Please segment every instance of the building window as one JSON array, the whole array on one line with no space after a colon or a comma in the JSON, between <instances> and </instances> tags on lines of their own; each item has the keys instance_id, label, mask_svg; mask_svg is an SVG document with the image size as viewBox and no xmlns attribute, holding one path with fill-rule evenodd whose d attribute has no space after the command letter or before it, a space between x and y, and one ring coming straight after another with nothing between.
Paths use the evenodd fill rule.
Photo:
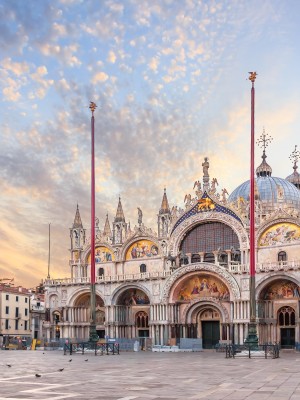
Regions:
<instances>
[{"instance_id":1,"label":"building window","mask_svg":"<svg viewBox=\"0 0 300 400\"><path fill-rule=\"evenodd\" d=\"M98 272L98 276L104 276L104 268L99 268Z\"/></svg>"},{"instance_id":2,"label":"building window","mask_svg":"<svg viewBox=\"0 0 300 400\"><path fill-rule=\"evenodd\" d=\"M25 325L24 329L27 330L28 328L28 321L25 321Z\"/></svg>"},{"instance_id":3,"label":"building window","mask_svg":"<svg viewBox=\"0 0 300 400\"><path fill-rule=\"evenodd\" d=\"M19 300L19 296L16 296L16 302L20 301Z\"/></svg>"},{"instance_id":4,"label":"building window","mask_svg":"<svg viewBox=\"0 0 300 400\"><path fill-rule=\"evenodd\" d=\"M25 303L28 303L28 299L29 298L25 297Z\"/></svg>"},{"instance_id":5,"label":"building window","mask_svg":"<svg viewBox=\"0 0 300 400\"><path fill-rule=\"evenodd\" d=\"M147 268L146 265L147 264L141 264L140 267L140 273L146 273Z\"/></svg>"},{"instance_id":6,"label":"building window","mask_svg":"<svg viewBox=\"0 0 300 400\"><path fill-rule=\"evenodd\" d=\"M288 326L295 325L295 312L293 308L291 307L282 307L278 312L278 321L280 326Z\"/></svg>"},{"instance_id":7,"label":"building window","mask_svg":"<svg viewBox=\"0 0 300 400\"><path fill-rule=\"evenodd\" d=\"M10 295L6 294L6 300L9 300L9 296Z\"/></svg>"},{"instance_id":8,"label":"building window","mask_svg":"<svg viewBox=\"0 0 300 400\"><path fill-rule=\"evenodd\" d=\"M208 222L199 225L189 231L184 238L181 244L181 250L183 254L195 254L201 252L207 253L211 253L220 249L220 251L230 250L232 247L236 249L240 248L239 240L235 232L228 225L218 222Z\"/></svg>"},{"instance_id":9,"label":"building window","mask_svg":"<svg viewBox=\"0 0 300 400\"><path fill-rule=\"evenodd\" d=\"M36 303L37 307L40 307L40 302L38 302Z\"/></svg>"},{"instance_id":10,"label":"building window","mask_svg":"<svg viewBox=\"0 0 300 400\"><path fill-rule=\"evenodd\" d=\"M15 330L18 330L19 326L19 320L15 320Z\"/></svg>"},{"instance_id":11,"label":"building window","mask_svg":"<svg viewBox=\"0 0 300 400\"><path fill-rule=\"evenodd\" d=\"M25 312L25 316L29 315L28 314L28 309L26 307Z\"/></svg>"},{"instance_id":12,"label":"building window","mask_svg":"<svg viewBox=\"0 0 300 400\"><path fill-rule=\"evenodd\" d=\"M5 321L5 329L8 330L9 328L9 321L7 318Z\"/></svg>"},{"instance_id":13,"label":"building window","mask_svg":"<svg viewBox=\"0 0 300 400\"><path fill-rule=\"evenodd\" d=\"M15 317L18 318L19 316L19 309L20 308L16 307L15 312Z\"/></svg>"},{"instance_id":14,"label":"building window","mask_svg":"<svg viewBox=\"0 0 300 400\"><path fill-rule=\"evenodd\" d=\"M282 262L287 261L287 253L284 251L280 251L278 254L278 262Z\"/></svg>"},{"instance_id":15,"label":"building window","mask_svg":"<svg viewBox=\"0 0 300 400\"><path fill-rule=\"evenodd\" d=\"M136 314L136 326L139 328L147 328L149 327L148 320L148 316L146 312L142 311L141 311Z\"/></svg>"},{"instance_id":16,"label":"building window","mask_svg":"<svg viewBox=\"0 0 300 400\"><path fill-rule=\"evenodd\" d=\"M5 309L5 313L8 314L9 314L9 306L6 306Z\"/></svg>"}]
</instances>

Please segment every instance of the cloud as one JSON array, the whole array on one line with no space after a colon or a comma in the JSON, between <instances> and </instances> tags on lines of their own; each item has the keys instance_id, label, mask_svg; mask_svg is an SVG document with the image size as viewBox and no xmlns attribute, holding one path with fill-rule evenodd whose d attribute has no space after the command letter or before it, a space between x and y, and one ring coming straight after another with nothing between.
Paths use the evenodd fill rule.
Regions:
<instances>
[{"instance_id":1,"label":"cloud","mask_svg":"<svg viewBox=\"0 0 300 400\"><path fill-rule=\"evenodd\" d=\"M94 84L98 82L103 82L107 81L109 77L105 72L101 71L102 72L99 72L95 74L94 75L92 79L92 81Z\"/></svg>"},{"instance_id":2,"label":"cloud","mask_svg":"<svg viewBox=\"0 0 300 400\"><path fill-rule=\"evenodd\" d=\"M28 72L30 68L28 63L24 61L22 62L13 62L11 58L9 57L7 58L6 58L0 63L1 67L2 67L7 70L12 72L17 76L23 75L24 74Z\"/></svg>"},{"instance_id":3,"label":"cloud","mask_svg":"<svg viewBox=\"0 0 300 400\"><path fill-rule=\"evenodd\" d=\"M76 44L71 44L67 46L63 46L56 44L45 43L40 45L39 46L40 50L43 55L50 57L50 56L54 57L58 58L57 59L60 63L64 63L70 67L79 67L82 63L80 59L74 54L78 51L78 45Z\"/></svg>"},{"instance_id":4,"label":"cloud","mask_svg":"<svg viewBox=\"0 0 300 400\"><path fill-rule=\"evenodd\" d=\"M117 58L114 52L113 51L109 51L108 57L107 59L109 62L114 64L115 63Z\"/></svg>"}]
</instances>

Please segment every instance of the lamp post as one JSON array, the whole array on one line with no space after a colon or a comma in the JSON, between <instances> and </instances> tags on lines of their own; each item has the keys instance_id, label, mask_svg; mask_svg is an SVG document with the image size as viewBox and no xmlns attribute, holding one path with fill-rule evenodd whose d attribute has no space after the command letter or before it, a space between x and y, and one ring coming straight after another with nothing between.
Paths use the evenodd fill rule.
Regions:
<instances>
[{"instance_id":1,"label":"lamp post","mask_svg":"<svg viewBox=\"0 0 300 400\"><path fill-rule=\"evenodd\" d=\"M97 106L94 102L90 102L90 106L89 107L92 113L91 122L91 251L90 256L91 264L91 279L90 286L91 284L90 297L90 311L91 315L90 322L89 342L95 342L99 339L96 330L96 308L95 277L95 172L94 149L94 112Z\"/></svg>"},{"instance_id":2,"label":"lamp post","mask_svg":"<svg viewBox=\"0 0 300 400\"><path fill-rule=\"evenodd\" d=\"M253 347L258 345L256 314L255 284L255 215L255 184L254 167L255 161L254 157L255 135L254 119L255 99L255 91L254 84L257 74L256 72L250 72L249 80L252 82L251 95L251 143L250 182L250 280L249 284L250 292L250 320L248 332L248 335L244 343L246 343Z\"/></svg>"}]
</instances>

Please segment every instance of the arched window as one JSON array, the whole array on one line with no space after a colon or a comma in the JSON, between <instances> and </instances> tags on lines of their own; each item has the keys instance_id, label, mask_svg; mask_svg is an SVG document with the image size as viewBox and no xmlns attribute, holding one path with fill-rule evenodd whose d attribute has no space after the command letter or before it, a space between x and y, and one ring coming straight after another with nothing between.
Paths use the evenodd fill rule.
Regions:
<instances>
[{"instance_id":1,"label":"arched window","mask_svg":"<svg viewBox=\"0 0 300 400\"><path fill-rule=\"evenodd\" d=\"M147 264L141 264L140 267L140 273L146 273L147 268L146 265Z\"/></svg>"},{"instance_id":2,"label":"arched window","mask_svg":"<svg viewBox=\"0 0 300 400\"><path fill-rule=\"evenodd\" d=\"M240 248L239 240L236 234L231 227L223 223L219 222L206 222L198 225L190 230L186 235L183 240L181 244L180 249L183 254L195 254L201 252L207 253L211 253L220 249L224 251L232 248L236 249Z\"/></svg>"},{"instance_id":3,"label":"arched window","mask_svg":"<svg viewBox=\"0 0 300 400\"><path fill-rule=\"evenodd\" d=\"M104 268L99 268L98 271L98 276L104 276Z\"/></svg>"},{"instance_id":4,"label":"arched window","mask_svg":"<svg viewBox=\"0 0 300 400\"><path fill-rule=\"evenodd\" d=\"M278 312L278 322L280 326L288 326L295 325L295 312L293 308L288 306L289 307L282 307Z\"/></svg>"},{"instance_id":5,"label":"arched window","mask_svg":"<svg viewBox=\"0 0 300 400\"><path fill-rule=\"evenodd\" d=\"M282 262L287 261L287 253L284 251L280 251L278 254L278 262Z\"/></svg>"},{"instance_id":6,"label":"arched window","mask_svg":"<svg viewBox=\"0 0 300 400\"><path fill-rule=\"evenodd\" d=\"M149 327L148 320L148 314L146 312L142 311L141 311L136 314L136 326L139 328L147 328Z\"/></svg>"}]
</instances>

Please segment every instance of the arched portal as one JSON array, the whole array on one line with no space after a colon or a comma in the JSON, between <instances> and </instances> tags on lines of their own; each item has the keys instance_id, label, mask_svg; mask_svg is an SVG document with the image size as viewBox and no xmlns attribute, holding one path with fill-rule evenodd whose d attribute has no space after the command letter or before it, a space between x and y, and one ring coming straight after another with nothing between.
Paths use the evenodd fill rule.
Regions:
<instances>
[{"instance_id":1,"label":"arched portal","mask_svg":"<svg viewBox=\"0 0 300 400\"><path fill-rule=\"evenodd\" d=\"M206 306L198 312L197 318L197 322L199 327L198 332L200 338L202 338L202 345L204 349L214 348L217 343L218 345L220 338L220 320L221 318L220 313L215 307L211 306Z\"/></svg>"},{"instance_id":2,"label":"arched portal","mask_svg":"<svg viewBox=\"0 0 300 400\"><path fill-rule=\"evenodd\" d=\"M116 328L115 337L123 338L138 339L142 348L146 347L146 339L150 337L149 318L150 320L150 300L146 293L141 288L130 288L126 287L118 295L115 302L114 311L115 314L114 319L116 323Z\"/></svg>"},{"instance_id":3,"label":"arched portal","mask_svg":"<svg viewBox=\"0 0 300 400\"><path fill-rule=\"evenodd\" d=\"M76 322L80 325L77 329L77 336L80 338L88 338L90 333L88 333L90 322L91 317L90 304L90 293L82 293L74 302L73 312L74 314L74 322ZM105 336L105 311L104 302L102 298L98 295L96 295L96 300L95 304L96 310L96 329L98 337L102 340Z\"/></svg>"},{"instance_id":4,"label":"arched portal","mask_svg":"<svg viewBox=\"0 0 300 400\"><path fill-rule=\"evenodd\" d=\"M294 281L285 277L281 277L268 282L261 290L259 294L258 302L259 332L260 340L262 343L267 342L279 342L283 348L294 348L296 340L295 339L299 333L299 304L300 294L298 284Z\"/></svg>"}]
</instances>

